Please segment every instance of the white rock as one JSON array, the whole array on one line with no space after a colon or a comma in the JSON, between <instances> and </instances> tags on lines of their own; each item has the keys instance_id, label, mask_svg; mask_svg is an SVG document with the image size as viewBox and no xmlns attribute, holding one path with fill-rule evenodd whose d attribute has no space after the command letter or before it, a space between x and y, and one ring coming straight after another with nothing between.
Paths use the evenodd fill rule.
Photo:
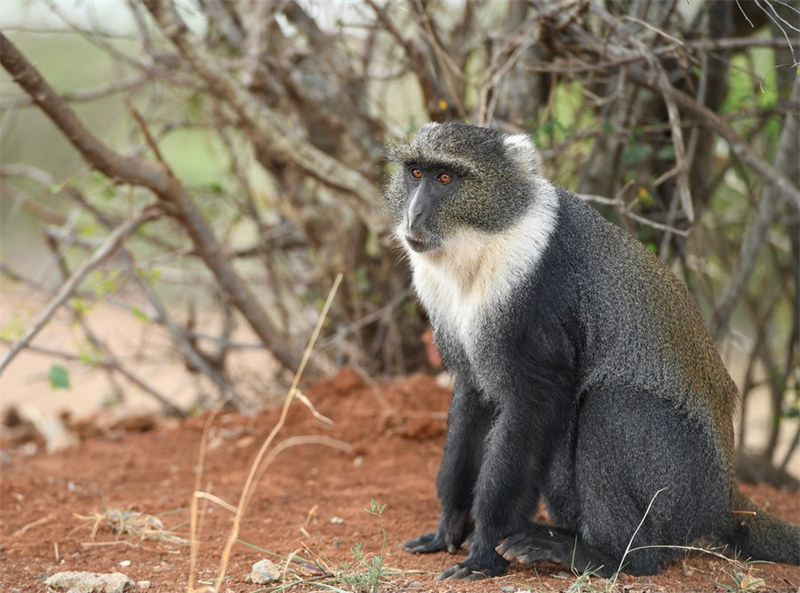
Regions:
<instances>
[{"instance_id":1,"label":"white rock","mask_svg":"<svg viewBox=\"0 0 800 593\"><path fill-rule=\"evenodd\" d=\"M135 584L125 575L118 572L103 574L88 572L67 571L53 574L45 582L48 593L125 593Z\"/></svg>"},{"instance_id":2,"label":"white rock","mask_svg":"<svg viewBox=\"0 0 800 593\"><path fill-rule=\"evenodd\" d=\"M251 573L248 578L248 581L254 584L265 584L271 582L280 580L281 576L281 571L274 563L267 559L263 559L253 564Z\"/></svg>"}]
</instances>

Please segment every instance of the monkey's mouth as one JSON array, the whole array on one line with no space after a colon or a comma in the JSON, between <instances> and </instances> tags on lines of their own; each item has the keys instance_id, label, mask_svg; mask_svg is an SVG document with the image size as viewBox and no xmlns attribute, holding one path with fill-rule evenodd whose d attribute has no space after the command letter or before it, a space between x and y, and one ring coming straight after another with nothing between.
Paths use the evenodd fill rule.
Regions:
<instances>
[{"instance_id":1,"label":"monkey's mouth","mask_svg":"<svg viewBox=\"0 0 800 593\"><path fill-rule=\"evenodd\" d=\"M418 253L426 252L434 249L437 247L436 243L431 241L420 235L406 235L405 240L409 248Z\"/></svg>"}]
</instances>

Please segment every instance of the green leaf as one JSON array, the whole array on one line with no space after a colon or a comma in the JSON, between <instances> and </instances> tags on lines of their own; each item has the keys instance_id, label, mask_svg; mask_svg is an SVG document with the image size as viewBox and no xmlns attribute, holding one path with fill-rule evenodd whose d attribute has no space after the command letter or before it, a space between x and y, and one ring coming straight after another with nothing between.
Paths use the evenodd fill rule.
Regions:
<instances>
[{"instance_id":1,"label":"green leaf","mask_svg":"<svg viewBox=\"0 0 800 593\"><path fill-rule=\"evenodd\" d=\"M7 341L16 341L23 335L25 327L22 319L19 315L15 314L11 318L5 325L0 326L0 338L1 338Z\"/></svg>"},{"instance_id":2,"label":"green leaf","mask_svg":"<svg viewBox=\"0 0 800 593\"><path fill-rule=\"evenodd\" d=\"M148 269L142 268L138 268L134 271L141 279L149 284L151 284L160 278L162 274L160 270L155 268Z\"/></svg>"},{"instance_id":3,"label":"green leaf","mask_svg":"<svg viewBox=\"0 0 800 593\"><path fill-rule=\"evenodd\" d=\"M91 304L79 297L74 297L76 298L71 299L70 304L74 311L79 314L87 314L91 309Z\"/></svg>"},{"instance_id":4,"label":"green leaf","mask_svg":"<svg viewBox=\"0 0 800 593\"><path fill-rule=\"evenodd\" d=\"M633 143L627 145L623 150L622 159L624 166L634 166L650 158L653 153L653 149L649 144Z\"/></svg>"},{"instance_id":5,"label":"green leaf","mask_svg":"<svg viewBox=\"0 0 800 593\"><path fill-rule=\"evenodd\" d=\"M135 318L139 321L146 323L150 323L152 321L150 317L143 311L137 307L133 306L131 312Z\"/></svg>"},{"instance_id":6,"label":"green leaf","mask_svg":"<svg viewBox=\"0 0 800 593\"><path fill-rule=\"evenodd\" d=\"M50 367L48 374L50 384L53 389L69 389L70 385L69 372L67 368L62 365L55 364Z\"/></svg>"},{"instance_id":7,"label":"green leaf","mask_svg":"<svg viewBox=\"0 0 800 593\"><path fill-rule=\"evenodd\" d=\"M118 280L120 275L117 270L99 271L99 270L92 273L87 280L86 284L87 288L98 298L102 298L118 289L119 285Z\"/></svg>"}]
</instances>

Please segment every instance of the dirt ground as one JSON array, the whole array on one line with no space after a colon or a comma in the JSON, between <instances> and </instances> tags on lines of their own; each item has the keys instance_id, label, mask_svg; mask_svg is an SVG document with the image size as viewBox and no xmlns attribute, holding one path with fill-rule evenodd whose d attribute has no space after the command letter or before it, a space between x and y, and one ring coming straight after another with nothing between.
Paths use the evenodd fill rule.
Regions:
<instances>
[{"instance_id":1,"label":"dirt ground","mask_svg":"<svg viewBox=\"0 0 800 593\"><path fill-rule=\"evenodd\" d=\"M266 557L278 565L285 583L296 583L296 590L355 590L370 586L365 565L380 557L385 529L383 591L451 592L576 591L604 591L609 583L594 577L587 583L552 565L513 566L507 576L475 583L434 581L435 575L458 559L446 554L415 556L401 550L399 543L435 527L438 515L434 482L440 458L449 392L427 375L417 375L384 386L368 385L353 371L347 370L306 390L319 413L335 421L330 427L316 418L300 403L295 402L275 443L300 444L283 450L265 471L243 518L238 540L233 547L223 591L250 592L281 586L280 582L263 585L246 581L253 564ZM72 426L81 435L81 443L58 453L41 453L6 429L0 468L0 591L45 591L44 579L60 571L122 572L137 584L130 590L157 592L185 591L192 571L188 541L191 502L207 415L179 422L147 418L129 419L122 425L102 427L100 419ZM689 553L659 577L621 577L615 590L633 592L800 591L800 567L760 564L746 566L705 554ZM221 411L211 426L200 479L201 489L236 506L254 455L279 418L279 409L249 417ZM221 505L200 499L200 549L194 570L198 586L214 581L233 515ZM800 523L800 495L747 485L742 488L762 506L795 523ZM372 501L387 505L380 516L366 512ZM138 519L120 520L120 512L142 512ZM287 438L315 436L311 445ZM127 527L127 533L113 533L112 526ZM362 543L362 563L353 548ZM146 515L159 517L162 528Z\"/></svg>"}]
</instances>

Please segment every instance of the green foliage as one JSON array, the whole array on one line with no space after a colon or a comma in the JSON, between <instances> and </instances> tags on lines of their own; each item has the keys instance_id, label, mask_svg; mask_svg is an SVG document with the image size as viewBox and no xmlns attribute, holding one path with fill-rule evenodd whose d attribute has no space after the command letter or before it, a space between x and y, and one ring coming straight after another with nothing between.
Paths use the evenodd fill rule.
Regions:
<instances>
[{"instance_id":1,"label":"green foliage","mask_svg":"<svg viewBox=\"0 0 800 593\"><path fill-rule=\"evenodd\" d=\"M746 54L739 54L732 57L728 78L729 92L721 108L721 113L733 113L747 109L759 107L766 108L772 106L777 102L776 77L774 71L773 53L768 48L753 48ZM763 73L758 81L758 85L754 89L753 71Z\"/></svg>"},{"instance_id":2,"label":"green foliage","mask_svg":"<svg viewBox=\"0 0 800 593\"><path fill-rule=\"evenodd\" d=\"M148 315L143 311L139 308L135 306L131 308L131 312L135 319L140 322L148 324L152 322L152 320L149 315Z\"/></svg>"},{"instance_id":3,"label":"green foliage","mask_svg":"<svg viewBox=\"0 0 800 593\"><path fill-rule=\"evenodd\" d=\"M170 133L160 142L159 147L165 159L176 174L181 179L190 187L198 188L205 187L214 187L221 189L225 187L226 172L230 169L229 156L216 131L212 129L180 129Z\"/></svg>"},{"instance_id":4,"label":"green foliage","mask_svg":"<svg viewBox=\"0 0 800 593\"><path fill-rule=\"evenodd\" d=\"M139 267L134 272L145 282L151 285L157 281L161 278L162 274L161 270L154 268L143 268Z\"/></svg>"},{"instance_id":5,"label":"green foliage","mask_svg":"<svg viewBox=\"0 0 800 593\"><path fill-rule=\"evenodd\" d=\"M84 315L89 313L92 309L92 305L84 299L79 297L76 297L70 300L70 306L75 313L79 315Z\"/></svg>"},{"instance_id":6,"label":"green foliage","mask_svg":"<svg viewBox=\"0 0 800 593\"><path fill-rule=\"evenodd\" d=\"M67 368L62 365L56 364L50 366L48 373L48 377L50 384L53 389L70 389L71 386L69 372Z\"/></svg>"},{"instance_id":7,"label":"green foliage","mask_svg":"<svg viewBox=\"0 0 800 593\"><path fill-rule=\"evenodd\" d=\"M356 543L352 550L355 560L352 566L348 563L342 564L341 580L356 593L378 593L385 581L385 573L384 560L386 540L386 533L383 515L386 505L377 503L371 499L370 505L365 511L371 515L379 518L381 534L381 549L378 555L370 556L363 551L363 542Z\"/></svg>"},{"instance_id":8,"label":"green foliage","mask_svg":"<svg viewBox=\"0 0 800 593\"><path fill-rule=\"evenodd\" d=\"M11 342L15 341L23 336L25 327L21 316L17 314L13 314L8 322L0 327L0 339Z\"/></svg>"},{"instance_id":9,"label":"green foliage","mask_svg":"<svg viewBox=\"0 0 800 593\"><path fill-rule=\"evenodd\" d=\"M92 293L96 298L101 299L119 289L120 272L114 269L108 270L96 270L90 274L86 281L86 289Z\"/></svg>"}]
</instances>

